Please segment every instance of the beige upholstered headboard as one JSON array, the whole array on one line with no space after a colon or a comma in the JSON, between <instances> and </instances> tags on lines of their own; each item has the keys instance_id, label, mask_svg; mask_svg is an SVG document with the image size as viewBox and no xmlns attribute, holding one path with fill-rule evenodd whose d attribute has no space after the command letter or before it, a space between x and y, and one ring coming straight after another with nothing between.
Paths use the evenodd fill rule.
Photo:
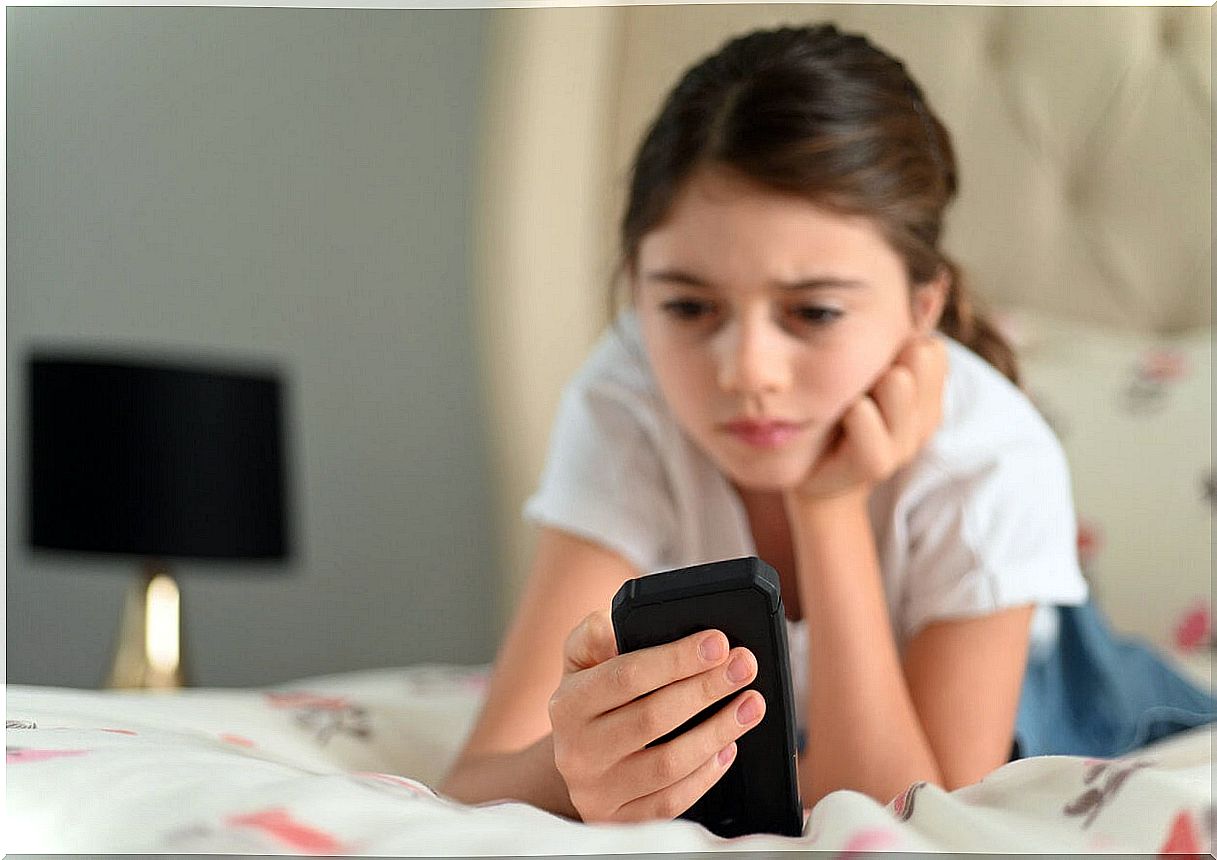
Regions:
<instances>
[{"instance_id":1,"label":"beige upholstered headboard","mask_svg":"<svg viewBox=\"0 0 1217 860\"><path fill-rule=\"evenodd\" d=\"M506 564L504 610L512 605L529 558L531 538L520 519L520 507L538 477L558 393L605 321L607 285L628 163L646 123L680 70L736 33L761 26L828 21L863 33L904 61L952 132L960 164L961 194L947 220L944 243L970 276L975 291L990 307L1011 305L1131 330L1173 333L1211 324L1210 181L1210 7L997 7L854 5L663 5L497 11L483 153L479 243L480 332L492 420L492 444L502 482L499 507Z\"/></svg>"}]
</instances>

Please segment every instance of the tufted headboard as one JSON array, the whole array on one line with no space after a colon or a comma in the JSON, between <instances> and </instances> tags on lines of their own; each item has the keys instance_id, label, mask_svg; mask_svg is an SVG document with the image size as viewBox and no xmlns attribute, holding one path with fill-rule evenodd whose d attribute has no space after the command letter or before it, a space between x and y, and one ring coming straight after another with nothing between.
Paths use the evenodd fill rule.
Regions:
<instances>
[{"instance_id":1,"label":"tufted headboard","mask_svg":"<svg viewBox=\"0 0 1217 860\"><path fill-rule=\"evenodd\" d=\"M757 26L833 21L842 29L857 30L903 61L953 134L961 175L961 193L948 217L945 244L973 275L975 288L993 303L1011 303L1128 328L1173 332L1208 322L1211 302L1209 271L1210 82L1209 9L1194 7L941 7L860 5L818 6L643 6L624 10L612 164L623 173L638 139L670 83L691 62L732 35Z\"/></svg>"},{"instance_id":2,"label":"tufted headboard","mask_svg":"<svg viewBox=\"0 0 1217 860\"><path fill-rule=\"evenodd\" d=\"M760 26L827 21L862 33L904 61L953 135L960 171L961 194L948 214L944 245L965 270L978 297L990 308L1018 307L1132 333L1180 334L1209 327L1211 314L1210 183L1210 9L1206 7L1073 7L740 4L736 5L673 5L497 11L484 143L479 255L483 357L502 487L500 509L509 568L504 608L512 604L531 549L518 513L539 472L558 393L605 321L607 286L628 164L643 128L682 69L735 34Z\"/></svg>"}]
</instances>

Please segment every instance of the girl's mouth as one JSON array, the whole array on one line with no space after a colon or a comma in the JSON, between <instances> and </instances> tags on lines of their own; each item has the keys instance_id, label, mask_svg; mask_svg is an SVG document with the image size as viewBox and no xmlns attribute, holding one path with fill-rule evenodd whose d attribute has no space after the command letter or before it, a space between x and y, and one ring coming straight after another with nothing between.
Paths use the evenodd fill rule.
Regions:
<instances>
[{"instance_id":1,"label":"girl's mouth","mask_svg":"<svg viewBox=\"0 0 1217 860\"><path fill-rule=\"evenodd\" d=\"M806 424L783 421L760 421L743 420L730 422L723 425L723 429L737 439L750 446L763 449L776 449L788 443L806 429Z\"/></svg>"}]
</instances>

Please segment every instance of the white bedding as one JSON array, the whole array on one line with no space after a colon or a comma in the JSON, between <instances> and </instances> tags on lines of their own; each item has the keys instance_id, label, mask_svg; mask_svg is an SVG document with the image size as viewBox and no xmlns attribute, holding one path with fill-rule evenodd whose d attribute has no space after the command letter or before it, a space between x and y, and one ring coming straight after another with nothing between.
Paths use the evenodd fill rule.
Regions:
<instances>
[{"instance_id":1,"label":"white bedding","mask_svg":"<svg viewBox=\"0 0 1217 860\"><path fill-rule=\"evenodd\" d=\"M684 820L640 825L592 826L571 822L516 802L464 807L432 791L470 725L482 691L485 672L475 668L417 666L306 679L266 690L193 689L174 694L117 693L14 685L7 687L7 825L3 848L9 853L169 853L468 855L789 850L1008 852L1209 852L1214 844L1215 815L1212 797L1212 726L1197 728L1120 759L1103 762L1074 757L1041 757L1009 763L974 785L948 793L930 785L917 785L886 806L851 791L834 792L815 806L800 839L758 836L725 841Z\"/></svg>"}]
</instances>

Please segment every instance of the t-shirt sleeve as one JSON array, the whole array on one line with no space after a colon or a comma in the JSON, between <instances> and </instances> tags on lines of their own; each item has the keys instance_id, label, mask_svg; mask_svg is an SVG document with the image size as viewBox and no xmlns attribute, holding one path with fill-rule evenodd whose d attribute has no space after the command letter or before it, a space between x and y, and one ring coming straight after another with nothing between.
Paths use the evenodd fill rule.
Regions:
<instances>
[{"instance_id":1,"label":"t-shirt sleeve","mask_svg":"<svg viewBox=\"0 0 1217 860\"><path fill-rule=\"evenodd\" d=\"M1089 591L1078 564L1076 540L1077 527L1067 462L1056 440L1035 438L1006 446L961 473L944 477L909 513L909 554L902 625L906 639L933 620L974 616L1025 603L1072 604L1084 602Z\"/></svg>"},{"instance_id":2,"label":"t-shirt sleeve","mask_svg":"<svg viewBox=\"0 0 1217 860\"><path fill-rule=\"evenodd\" d=\"M675 517L671 496L653 433L647 431L646 401L641 394L609 385L590 385L578 378L563 390L539 486L524 506L524 518L529 522L558 528L597 543L622 555L643 575L656 569L673 532Z\"/></svg>"}]
</instances>

